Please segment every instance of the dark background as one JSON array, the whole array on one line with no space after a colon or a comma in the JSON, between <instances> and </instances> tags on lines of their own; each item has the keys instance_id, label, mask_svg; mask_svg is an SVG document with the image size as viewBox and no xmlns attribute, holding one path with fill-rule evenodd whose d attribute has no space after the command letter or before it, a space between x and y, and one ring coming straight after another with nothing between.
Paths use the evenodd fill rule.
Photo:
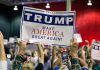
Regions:
<instances>
[{"instance_id":1,"label":"dark background","mask_svg":"<svg viewBox=\"0 0 100 70\"><path fill-rule=\"evenodd\" d=\"M8 6L1 4L0 5L0 30L4 35L4 36L5 39L9 39L9 37L14 37L15 36L20 37L20 28L21 18L22 10L22 6L19 6L19 10L18 11L14 11L13 8L13 6Z\"/></svg>"}]
</instances>

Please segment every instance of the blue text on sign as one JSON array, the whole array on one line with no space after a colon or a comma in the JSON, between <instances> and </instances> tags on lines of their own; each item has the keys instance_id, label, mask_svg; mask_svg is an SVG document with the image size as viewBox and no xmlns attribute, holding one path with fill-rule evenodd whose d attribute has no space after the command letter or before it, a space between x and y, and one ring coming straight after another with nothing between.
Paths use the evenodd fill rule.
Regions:
<instances>
[{"instance_id":1,"label":"blue text on sign","mask_svg":"<svg viewBox=\"0 0 100 70\"><path fill-rule=\"evenodd\" d=\"M66 25L73 26L74 20L74 15L52 15L44 14L40 13L32 12L25 11L24 14L24 21L35 22L44 24L55 25Z\"/></svg>"}]
</instances>

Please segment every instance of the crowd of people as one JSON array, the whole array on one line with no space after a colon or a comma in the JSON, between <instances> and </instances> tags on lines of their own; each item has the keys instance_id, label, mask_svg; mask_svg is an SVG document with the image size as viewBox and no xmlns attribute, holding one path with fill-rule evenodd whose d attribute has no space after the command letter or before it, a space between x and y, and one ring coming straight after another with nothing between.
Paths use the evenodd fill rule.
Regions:
<instances>
[{"instance_id":1,"label":"crowd of people","mask_svg":"<svg viewBox=\"0 0 100 70\"><path fill-rule=\"evenodd\" d=\"M15 54L13 59L10 59L11 63L9 68L8 70L100 70L100 65L99 61L93 60L91 57L91 46L90 48L89 43L86 39L85 42L85 44L81 47L79 49L79 45L76 40L77 39L72 39L70 43L70 46L68 47L64 47L57 45L45 45L41 43L35 43L35 44L37 48L36 50L28 49L27 49L29 44L28 41L21 41L17 43L19 51ZM3 36L1 32L0 33L0 53L1 53L0 57L0 61L7 61L5 50L4 51ZM13 54L15 53L11 53L11 57L13 57ZM66 49L63 51L61 51L62 48ZM0 69L1 70L5 70L7 69Z\"/></svg>"}]
</instances>

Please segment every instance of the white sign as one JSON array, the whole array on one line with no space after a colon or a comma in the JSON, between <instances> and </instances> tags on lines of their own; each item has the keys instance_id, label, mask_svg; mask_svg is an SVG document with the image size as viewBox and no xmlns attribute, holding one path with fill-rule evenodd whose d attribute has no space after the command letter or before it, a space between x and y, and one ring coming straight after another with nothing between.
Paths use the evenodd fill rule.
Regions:
<instances>
[{"instance_id":1,"label":"white sign","mask_svg":"<svg viewBox=\"0 0 100 70\"><path fill-rule=\"evenodd\" d=\"M53 44L64 45L70 45L70 39L72 39L73 34L74 30L74 26L75 12L65 12L67 11L60 12L62 11L57 12L49 11L38 9L28 7L24 7L23 10L22 20L21 31L21 37L23 41L23 39L28 40L26 39L31 40L34 42L40 42Z\"/></svg>"},{"instance_id":2,"label":"white sign","mask_svg":"<svg viewBox=\"0 0 100 70\"><path fill-rule=\"evenodd\" d=\"M92 41L92 48L91 53L92 59L96 60L100 60L100 43L94 41L93 43Z\"/></svg>"},{"instance_id":3,"label":"white sign","mask_svg":"<svg viewBox=\"0 0 100 70\"><path fill-rule=\"evenodd\" d=\"M74 39L78 40L77 41L77 43L81 43L82 41L81 35L79 33L75 33L77 34L74 34Z\"/></svg>"}]
</instances>

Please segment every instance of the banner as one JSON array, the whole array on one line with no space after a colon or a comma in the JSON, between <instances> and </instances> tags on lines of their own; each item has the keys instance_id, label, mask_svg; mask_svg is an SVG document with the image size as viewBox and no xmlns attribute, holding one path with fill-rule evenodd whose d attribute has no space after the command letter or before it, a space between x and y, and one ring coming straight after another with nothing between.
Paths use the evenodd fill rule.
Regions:
<instances>
[{"instance_id":1,"label":"banner","mask_svg":"<svg viewBox=\"0 0 100 70\"><path fill-rule=\"evenodd\" d=\"M92 46L91 55L92 59L96 60L100 60L100 42L98 42L94 41L93 43L92 41Z\"/></svg>"},{"instance_id":2,"label":"banner","mask_svg":"<svg viewBox=\"0 0 100 70\"><path fill-rule=\"evenodd\" d=\"M24 7L23 10L22 20L21 31L21 36L22 40L24 39L28 39L33 41L34 42L40 42L52 44L65 45L70 45L70 41L72 38L74 30L74 26L75 12L58 11L56 12L52 11L48 11L34 8L26 7Z\"/></svg>"}]
</instances>

